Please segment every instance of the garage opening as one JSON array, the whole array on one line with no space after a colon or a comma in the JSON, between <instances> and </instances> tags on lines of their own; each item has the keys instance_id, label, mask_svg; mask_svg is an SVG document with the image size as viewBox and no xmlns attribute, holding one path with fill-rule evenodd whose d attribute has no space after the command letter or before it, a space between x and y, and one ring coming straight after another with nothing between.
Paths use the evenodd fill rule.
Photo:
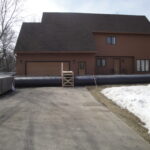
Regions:
<instances>
[{"instance_id":1,"label":"garage opening","mask_svg":"<svg viewBox=\"0 0 150 150\"><path fill-rule=\"evenodd\" d=\"M26 65L26 75L29 76L60 76L61 74L61 64L62 62L27 62ZM64 65L64 70L69 71L70 67L69 62L63 62Z\"/></svg>"}]
</instances>

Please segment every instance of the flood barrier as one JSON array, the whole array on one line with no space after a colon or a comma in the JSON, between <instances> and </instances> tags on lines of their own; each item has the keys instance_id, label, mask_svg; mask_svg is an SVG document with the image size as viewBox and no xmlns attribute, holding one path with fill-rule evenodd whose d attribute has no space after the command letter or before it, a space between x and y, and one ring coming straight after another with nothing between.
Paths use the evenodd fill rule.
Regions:
<instances>
[{"instance_id":1,"label":"flood barrier","mask_svg":"<svg viewBox=\"0 0 150 150\"><path fill-rule=\"evenodd\" d=\"M111 84L131 84L146 83L150 83L150 74L145 74L147 75L100 75L92 76L94 75L84 76L76 76L75 79L75 86L80 86L93 85L98 84L96 85ZM60 76L52 76L48 77L15 77L15 83L16 87L28 87L53 86L60 86L62 85L62 81Z\"/></svg>"}]
</instances>

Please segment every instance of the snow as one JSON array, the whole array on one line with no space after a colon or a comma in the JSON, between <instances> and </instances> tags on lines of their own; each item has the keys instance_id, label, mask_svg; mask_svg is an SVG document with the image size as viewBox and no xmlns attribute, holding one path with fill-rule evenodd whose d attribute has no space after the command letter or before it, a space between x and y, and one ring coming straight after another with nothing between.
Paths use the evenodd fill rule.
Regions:
<instances>
[{"instance_id":1,"label":"snow","mask_svg":"<svg viewBox=\"0 0 150 150\"><path fill-rule=\"evenodd\" d=\"M106 88L101 91L101 93L105 95L107 98L112 100L113 101L122 108L125 109L126 109L134 114L146 125L143 126L147 128L149 133L150 133L150 85L140 85L138 86L126 86L116 87Z\"/></svg>"}]
</instances>

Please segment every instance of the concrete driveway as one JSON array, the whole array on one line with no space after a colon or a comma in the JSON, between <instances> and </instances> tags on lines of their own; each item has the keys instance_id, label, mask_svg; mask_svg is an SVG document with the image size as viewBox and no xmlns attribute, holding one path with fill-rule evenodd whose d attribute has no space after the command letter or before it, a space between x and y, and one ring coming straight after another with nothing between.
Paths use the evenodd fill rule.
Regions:
<instances>
[{"instance_id":1,"label":"concrete driveway","mask_svg":"<svg viewBox=\"0 0 150 150\"><path fill-rule=\"evenodd\" d=\"M112 113L104 106L96 101L87 90L86 88L48 88L31 88L17 89L16 93L0 97L0 150L150 150L150 145L145 141L123 122Z\"/></svg>"}]
</instances>

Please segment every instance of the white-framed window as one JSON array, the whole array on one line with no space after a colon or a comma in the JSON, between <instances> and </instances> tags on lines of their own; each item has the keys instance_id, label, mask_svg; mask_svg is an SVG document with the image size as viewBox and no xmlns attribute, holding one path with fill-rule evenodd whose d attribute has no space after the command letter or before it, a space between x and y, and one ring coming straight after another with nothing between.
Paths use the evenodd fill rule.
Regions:
<instances>
[{"instance_id":1,"label":"white-framed window","mask_svg":"<svg viewBox=\"0 0 150 150\"><path fill-rule=\"evenodd\" d=\"M149 70L149 65L150 61L149 60L145 60L145 71L148 72Z\"/></svg>"},{"instance_id":2,"label":"white-framed window","mask_svg":"<svg viewBox=\"0 0 150 150\"><path fill-rule=\"evenodd\" d=\"M116 37L114 36L110 36L108 37L107 38L107 44L114 45L116 44Z\"/></svg>"},{"instance_id":3,"label":"white-framed window","mask_svg":"<svg viewBox=\"0 0 150 150\"><path fill-rule=\"evenodd\" d=\"M140 60L137 60L136 63L137 71L140 71Z\"/></svg>"},{"instance_id":4,"label":"white-framed window","mask_svg":"<svg viewBox=\"0 0 150 150\"><path fill-rule=\"evenodd\" d=\"M105 67L106 65L106 59L102 58L98 58L97 57L96 62L97 67Z\"/></svg>"},{"instance_id":5,"label":"white-framed window","mask_svg":"<svg viewBox=\"0 0 150 150\"><path fill-rule=\"evenodd\" d=\"M149 72L150 70L150 60L145 59L147 60L141 59L142 60L138 59L140 60L136 60L136 65L138 73L139 72Z\"/></svg>"}]
</instances>

